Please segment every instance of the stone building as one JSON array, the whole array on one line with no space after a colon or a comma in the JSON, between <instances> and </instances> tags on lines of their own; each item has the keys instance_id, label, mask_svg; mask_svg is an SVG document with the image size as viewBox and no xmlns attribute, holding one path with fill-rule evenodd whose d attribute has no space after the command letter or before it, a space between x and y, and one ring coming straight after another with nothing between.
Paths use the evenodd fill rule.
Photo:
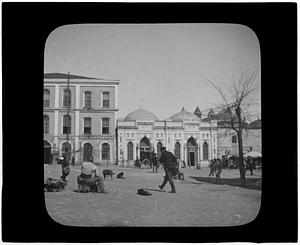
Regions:
<instances>
[{"instance_id":1,"label":"stone building","mask_svg":"<svg viewBox=\"0 0 300 245\"><path fill-rule=\"evenodd\" d=\"M160 120L150 111L143 109L136 110L130 113L123 119L117 119L117 136L118 140L117 144L118 164L125 166L133 166L136 159L144 160L150 158L150 152L153 151L160 157L160 147L165 146L167 150L173 152L175 156L185 162L189 167L199 167L208 166L209 160L217 157L217 121L213 120L206 122L201 119L202 114L198 106L194 113L188 112L184 108L179 112L164 120Z\"/></svg>"},{"instance_id":2,"label":"stone building","mask_svg":"<svg viewBox=\"0 0 300 245\"><path fill-rule=\"evenodd\" d=\"M217 120L218 130L218 157L221 158L226 155L233 156L238 156L238 141L236 132L228 127L231 118L229 110L221 110L220 112L216 113L211 109L208 114L203 120L207 122ZM255 151L260 153L262 152L261 137L261 118L249 123L243 123L243 152L246 153L250 151Z\"/></svg>"},{"instance_id":3,"label":"stone building","mask_svg":"<svg viewBox=\"0 0 300 245\"><path fill-rule=\"evenodd\" d=\"M72 153L75 158L75 163L87 159L92 156L95 162L116 162L115 141L115 129L118 107L118 89L119 81L79 76L57 73L49 73L44 75L44 163L50 163L55 160L52 158L53 154L68 151Z\"/></svg>"}]
</instances>

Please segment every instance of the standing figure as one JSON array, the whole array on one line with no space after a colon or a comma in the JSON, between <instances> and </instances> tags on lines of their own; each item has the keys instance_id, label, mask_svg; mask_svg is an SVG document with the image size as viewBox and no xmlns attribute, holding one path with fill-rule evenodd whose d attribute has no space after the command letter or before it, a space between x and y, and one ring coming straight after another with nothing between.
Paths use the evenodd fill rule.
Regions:
<instances>
[{"instance_id":1,"label":"standing figure","mask_svg":"<svg viewBox=\"0 0 300 245\"><path fill-rule=\"evenodd\" d=\"M151 161L152 165L152 170L154 174L154 172L157 173L158 167L158 163L156 155L156 153L153 153Z\"/></svg>"},{"instance_id":2,"label":"standing figure","mask_svg":"<svg viewBox=\"0 0 300 245\"><path fill-rule=\"evenodd\" d=\"M67 158L65 154L64 156L60 156L58 159L58 165L59 163L62 167L62 176L60 177L62 181L67 182L66 178L69 174L70 172L69 161L68 163Z\"/></svg>"},{"instance_id":3,"label":"standing figure","mask_svg":"<svg viewBox=\"0 0 300 245\"><path fill-rule=\"evenodd\" d=\"M216 159L215 164L215 168L214 166L215 170L216 180L217 183L221 183L221 177L220 177L222 170L222 164L221 159L217 158L219 159Z\"/></svg>"},{"instance_id":4,"label":"standing figure","mask_svg":"<svg viewBox=\"0 0 300 245\"><path fill-rule=\"evenodd\" d=\"M210 162L209 166L210 170L209 177L214 176L215 170L216 159L211 159Z\"/></svg>"},{"instance_id":5,"label":"standing figure","mask_svg":"<svg viewBox=\"0 0 300 245\"><path fill-rule=\"evenodd\" d=\"M246 174L247 170L250 170L251 175L253 175L253 170L254 166L253 162L254 163L253 159L250 157L249 156L246 160L246 168L245 172Z\"/></svg>"},{"instance_id":6,"label":"standing figure","mask_svg":"<svg viewBox=\"0 0 300 245\"><path fill-rule=\"evenodd\" d=\"M135 167L141 168L141 162L139 158L137 157L135 161Z\"/></svg>"},{"instance_id":7,"label":"standing figure","mask_svg":"<svg viewBox=\"0 0 300 245\"><path fill-rule=\"evenodd\" d=\"M161 190L161 192L168 181L170 182L171 188L172 189L170 193L176 193L175 186L173 181L172 176L175 171L175 167L177 160L175 156L170 152L166 151L166 147L162 147L161 150L162 151L161 156L159 160L159 162L163 163L163 165L165 172L165 176L162 185L158 185Z\"/></svg>"}]
</instances>

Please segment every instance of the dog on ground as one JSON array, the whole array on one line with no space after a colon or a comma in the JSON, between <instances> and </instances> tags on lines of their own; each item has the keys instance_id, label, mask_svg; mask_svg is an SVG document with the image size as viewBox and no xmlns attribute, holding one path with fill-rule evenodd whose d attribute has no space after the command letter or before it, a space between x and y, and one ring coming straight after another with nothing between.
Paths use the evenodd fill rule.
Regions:
<instances>
[{"instance_id":1,"label":"dog on ground","mask_svg":"<svg viewBox=\"0 0 300 245\"><path fill-rule=\"evenodd\" d=\"M124 174L124 172L120 172L119 175L118 173L116 177L120 179L125 179Z\"/></svg>"},{"instance_id":2,"label":"dog on ground","mask_svg":"<svg viewBox=\"0 0 300 245\"><path fill-rule=\"evenodd\" d=\"M103 176L105 180L106 176L110 176L111 178L112 179L113 179L113 175L116 173L113 173L113 171L109 169L105 169L104 171L103 169Z\"/></svg>"}]
</instances>

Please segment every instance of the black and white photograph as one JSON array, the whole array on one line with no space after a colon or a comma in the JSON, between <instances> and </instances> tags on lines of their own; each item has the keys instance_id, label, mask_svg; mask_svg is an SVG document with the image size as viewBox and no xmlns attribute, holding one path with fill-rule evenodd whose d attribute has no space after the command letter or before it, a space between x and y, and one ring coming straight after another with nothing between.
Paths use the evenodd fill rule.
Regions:
<instances>
[{"instance_id":1,"label":"black and white photograph","mask_svg":"<svg viewBox=\"0 0 300 245\"><path fill-rule=\"evenodd\" d=\"M65 2L61 3L2 3L2 99L3 171L1 213L3 242L140 243L151 243L296 242L298 234L297 165L297 4L293 3L94 3Z\"/></svg>"},{"instance_id":2,"label":"black and white photograph","mask_svg":"<svg viewBox=\"0 0 300 245\"><path fill-rule=\"evenodd\" d=\"M87 24L83 25L65 25L54 30L49 36L45 45L44 82L44 149L45 201L48 214L58 223L71 226L182 226L206 227L217 226L236 226L246 224L255 219L260 209L262 173L261 112L261 96L260 92L261 76L259 39L251 29L243 25L231 24Z\"/></svg>"}]
</instances>

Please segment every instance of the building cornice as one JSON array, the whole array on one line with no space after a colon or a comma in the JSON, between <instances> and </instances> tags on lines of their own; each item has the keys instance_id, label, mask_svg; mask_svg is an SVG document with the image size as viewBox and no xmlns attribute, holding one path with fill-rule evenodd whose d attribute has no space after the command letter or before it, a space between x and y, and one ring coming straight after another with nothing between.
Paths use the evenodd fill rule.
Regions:
<instances>
[{"instance_id":1,"label":"building cornice","mask_svg":"<svg viewBox=\"0 0 300 245\"><path fill-rule=\"evenodd\" d=\"M69 85L79 85L86 86L90 85L95 86L107 86L105 85L112 86L119 85L120 81L121 80L100 80L82 79L70 79L69 81ZM65 79L44 79L44 85L48 85L59 84L65 85L67 84L67 80Z\"/></svg>"},{"instance_id":2,"label":"building cornice","mask_svg":"<svg viewBox=\"0 0 300 245\"><path fill-rule=\"evenodd\" d=\"M100 109L102 108L98 109L84 109L80 108L78 109L74 108L70 108L69 111L70 113L73 112L78 111L82 113L97 113L102 112L100 113L109 112L116 112L120 109ZM44 112L53 112L55 111L64 112L69 110L67 108L43 108Z\"/></svg>"}]
</instances>

